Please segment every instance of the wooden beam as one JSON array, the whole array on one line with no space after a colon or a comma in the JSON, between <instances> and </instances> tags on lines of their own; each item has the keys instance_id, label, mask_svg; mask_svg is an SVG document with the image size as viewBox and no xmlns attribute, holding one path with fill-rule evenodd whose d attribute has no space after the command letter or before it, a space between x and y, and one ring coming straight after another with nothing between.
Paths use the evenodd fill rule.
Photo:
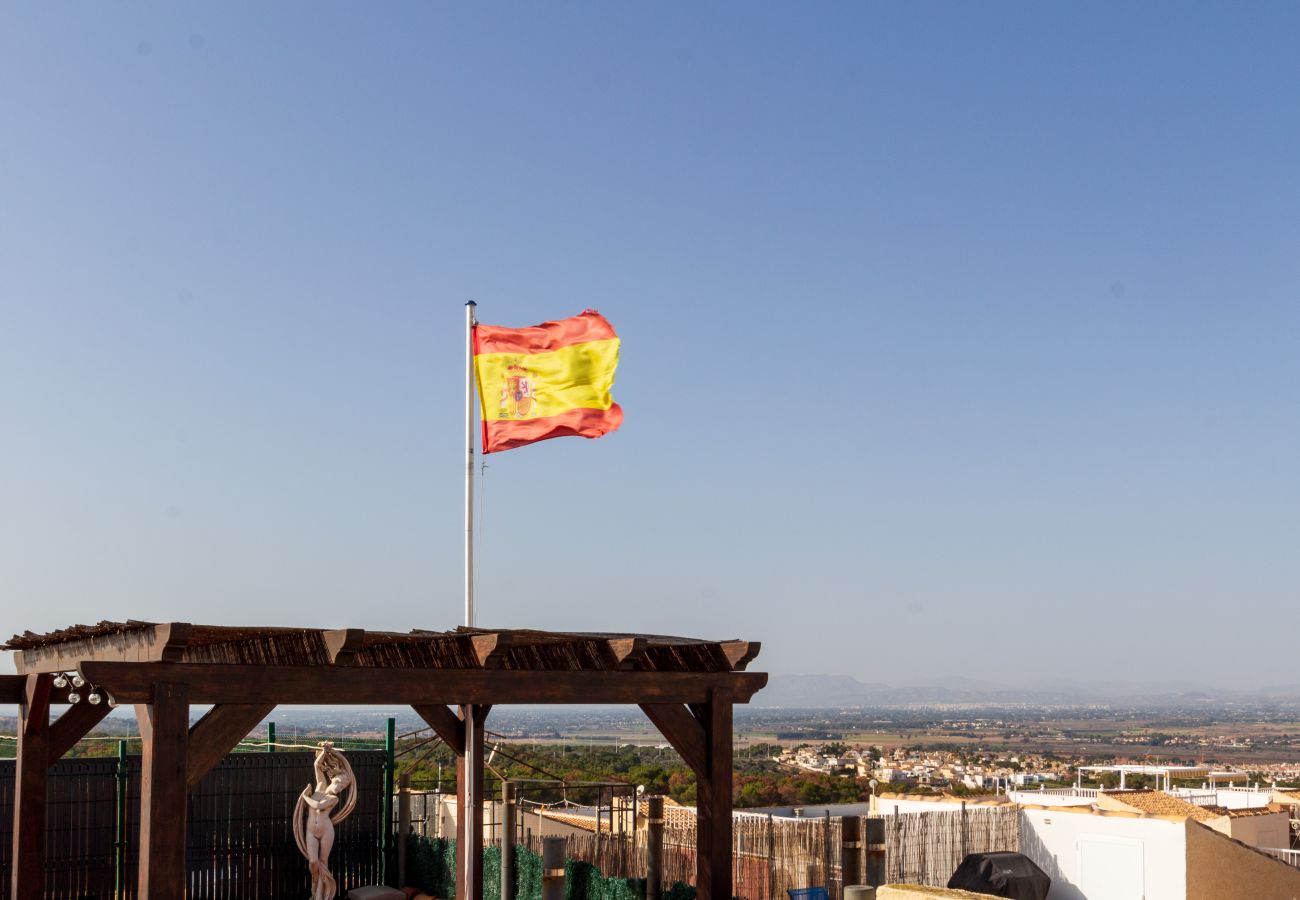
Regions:
<instances>
[{"instance_id":1,"label":"wooden beam","mask_svg":"<svg viewBox=\"0 0 1300 900\"><path fill-rule=\"evenodd\" d=\"M214 766L221 762L230 751L260 722L275 709L275 704L261 703L257 704L219 704L214 706L189 729L186 774L187 787L192 790Z\"/></svg>"},{"instance_id":2,"label":"wooden beam","mask_svg":"<svg viewBox=\"0 0 1300 900\"><path fill-rule=\"evenodd\" d=\"M13 807L13 831L11 885L10 896L16 898L37 898L44 894L44 873L47 807L46 794L50 740L49 719L51 675L35 674L24 677L23 693L20 702Z\"/></svg>"},{"instance_id":3,"label":"wooden beam","mask_svg":"<svg viewBox=\"0 0 1300 900\"><path fill-rule=\"evenodd\" d=\"M507 633L486 633L472 635L473 648L480 664L484 669L499 669L504 661L506 654L512 646L514 642L513 636Z\"/></svg>"},{"instance_id":4,"label":"wooden beam","mask_svg":"<svg viewBox=\"0 0 1300 900\"><path fill-rule=\"evenodd\" d=\"M557 664L555 670L631 670L644 654L648 643L645 637L634 635L606 635L558 632L512 631L502 632L470 632L470 642L480 666L492 669L503 668L508 659L513 659L515 667L530 668L528 661L533 653L540 658L558 661L568 656L566 662L574 665Z\"/></svg>"},{"instance_id":5,"label":"wooden beam","mask_svg":"<svg viewBox=\"0 0 1300 900\"><path fill-rule=\"evenodd\" d=\"M759 653L761 649L761 643L756 641L733 640L721 642L720 646L733 671L743 671L746 667Z\"/></svg>"},{"instance_id":6,"label":"wooden beam","mask_svg":"<svg viewBox=\"0 0 1300 900\"><path fill-rule=\"evenodd\" d=\"M707 771L707 750L705 729L684 705L678 704L640 703L641 709L697 776L697 782Z\"/></svg>"},{"instance_id":7,"label":"wooden beam","mask_svg":"<svg viewBox=\"0 0 1300 900\"><path fill-rule=\"evenodd\" d=\"M83 661L92 660L127 662L177 662L181 660L192 631L192 624L176 622L167 624L142 625L136 628L21 650L14 657L15 668L20 673L72 671Z\"/></svg>"},{"instance_id":8,"label":"wooden beam","mask_svg":"<svg viewBox=\"0 0 1300 900\"><path fill-rule=\"evenodd\" d=\"M189 722L188 688L185 684L159 683L152 692L152 704L136 709L142 740L138 895L142 898L184 898L186 894L187 778Z\"/></svg>"},{"instance_id":9,"label":"wooden beam","mask_svg":"<svg viewBox=\"0 0 1300 900\"><path fill-rule=\"evenodd\" d=\"M728 672L733 669L721 642L680 638L648 636L645 667L662 672Z\"/></svg>"},{"instance_id":10,"label":"wooden beam","mask_svg":"<svg viewBox=\"0 0 1300 900\"><path fill-rule=\"evenodd\" d=\"M27 675L0 675L0 703L21 704L25 696ZM48 702L52 705L68 705L68 694L74 689L70 686L62 688L56 688L51 685Z\"/></svg>"},{"instance_id":11,"label":"wooden beam","mask_svg":"<svg viewBox=\"0 0 1300 900\"><path fill-rule=\"evenodd\" d=\"M48 765L52 765L73 748L79 740L104 719L110 709L105 701L94 706L83 699L80 703L69 707L51 724L48 754Z\"/></svg>"},{"instance_id":12,"label":"wooden beam","mask_svg":"<svg viewBox=\"0 0 1300 900\"><path fill-rule=\"evenodd\" d=\"M704 729L706 733L708 766L706 775L697 778L697 863L696 883L698 900L731 900L733 893L732 852L732 757L733 751L732 704L725 691L714 689L705 712Z\"/></svg>"},{"instance_id":13,"label":"wooden beam","mask_svg":"<svg viewBox=\"0 0 1300 900\"><path fill-rule=\"evenodd\" d=\"M0 703L9 704L21 704L25 696L26 675L0 675Z\"/></svg>"},{"instance_id":14,"label":"wooden beam","mask_svg":"<svg viewBox=\"0 0 1300 900\"><path fill-rule=\"evenodd\" d=\"M648 645L647 638L636 636L629 637L613 638L604 640L605 654L609 661L609 668L626 671L635 670L645 655Z\"/></svg>"},{"instance_id":15,"label":"wooden beam","mask_svg":"<svg viewBox=\"0 0 1300 900\"><path fill-rule=\"evenodd\" d=\"M189 685L192 704L238 702L288 704L438 704L447 705L704 703L713 687L725 689L739 702L745 702L767 683L767 673L628 672L431 669L311 666L255 666L187 663L174 665L103 662L85 662L79 668L84 677L124 703L149 703L155 681Z\"/></svg>"},{"instance_id":16,"label":"wooden beam","mask_svg":"<svg viewBox=\"0 0 1300 900\"><path fill-rule=\"evenodd\" d=\"M366 634L364 629L351 628L345 629L326 630L322 635L326 645L330 661L335 665L351 665L363 645Z\"/></svg>"},{"instance_id":17,"label":"wooden beam","mask_svg":"<svg viewBox=\"0 0 1300 900\"><path fill-rule=\"evenodd\" d=\"M412 708L458 756L463 755L465 751L463 723L459 716L446 706L437 704L413 704Z\"/></svg>"}]
</instances>

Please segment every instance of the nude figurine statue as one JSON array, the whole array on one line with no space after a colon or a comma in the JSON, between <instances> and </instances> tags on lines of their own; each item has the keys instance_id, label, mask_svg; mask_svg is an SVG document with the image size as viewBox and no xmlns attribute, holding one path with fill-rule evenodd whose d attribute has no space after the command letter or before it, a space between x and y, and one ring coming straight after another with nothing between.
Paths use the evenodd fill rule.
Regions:
<instances>
[{"instance_id":1,"label":"nude figurine statue","mask_svg":"<svg viewBox=\"0 0 1300 900\"><path fill-rule=\"evenodd\" d=\"M333 900L338 892L337 882L328 867L328 858L335 839L335 827L353 811L356 803L355 778L348 760L329 742L322 742L314 763L315 785L308 784L298 799L294 813L294 833L297 845L309 864L312 891L309 900Z\"/></svg>"}]
</instances>

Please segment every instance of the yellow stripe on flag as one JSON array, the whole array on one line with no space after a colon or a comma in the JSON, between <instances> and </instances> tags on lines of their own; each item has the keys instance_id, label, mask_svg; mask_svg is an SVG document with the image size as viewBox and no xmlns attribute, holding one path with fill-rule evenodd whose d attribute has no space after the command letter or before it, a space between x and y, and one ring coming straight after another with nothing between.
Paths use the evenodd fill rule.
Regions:
<instances>
[{"instance_id":1,"label":"yellow stripe on flag","mask_svg":"<svg viewBox=\"0 0 1300 900\"><path fill-rule=\"evenodd\" d=\"M608 409L613 405L611 391L619 355L620 340L616 338L575 344L552 351L525 354L489 353L474 356L483 421L521 421L557 415L573 409Z\"/></svg>"}]
</instances>

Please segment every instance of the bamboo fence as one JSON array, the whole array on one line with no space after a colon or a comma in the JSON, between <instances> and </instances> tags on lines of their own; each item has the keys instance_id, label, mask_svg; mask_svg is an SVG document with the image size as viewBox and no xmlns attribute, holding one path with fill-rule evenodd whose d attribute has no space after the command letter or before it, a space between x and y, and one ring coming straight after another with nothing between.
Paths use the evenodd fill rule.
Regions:
<instances>
[{"instance_id":1,"label":"bamboo fence","mask_svg":"<svg viewBox=\"0 0 1300 900\"><path fill-rule=\"evenodd\" d=\"M944 886L965 855L971 853L1019 850L1019 809L1013 806L926 812L886 816L886 881L892 883Z\"/></svg>"},{"instance_id":2,"label":"bamboo fence","mask_svg":"<svg viewBox=\"0 0 1300 900\"><path fill-rule=\"evenodd\" d=\"M733 874L735 895L750 900L785 900L786 890L825 885L832 900L841 899L844 882L842 867L842 818L824 816L802 820L740 814L733 822ZM944 886L967 853L1019 850L1019 812L1014 806L999 806L885 816L886 882ZM568 835L566 857L591 864L607 876L645 878L649 860L644 829L633 837L607 834ZM695 832L693 827L665 828L662 881L666 886L675 882L695 884ZM541 838L531 834L521 843L537 854L541 852ZM863 884L864 871L850 872L848 884Z\"/></svg>"}]
</instances>

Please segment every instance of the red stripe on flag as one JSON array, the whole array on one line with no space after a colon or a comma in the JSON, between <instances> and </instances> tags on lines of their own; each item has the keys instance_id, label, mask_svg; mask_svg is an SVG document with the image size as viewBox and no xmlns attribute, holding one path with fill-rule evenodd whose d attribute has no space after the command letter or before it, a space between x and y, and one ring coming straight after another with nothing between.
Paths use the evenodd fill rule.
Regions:
<instances>
[{"instance_id":1,"label":"red stripe on flag","mask_svg":"<svg viewBox=\"0 0 1300 900\"><path fill-rule=\"evenodd\" d=\"M557 415L526 420L487 420L482 422L483 436L483 450L484 454L511 449L542 440L565 436L576 436L596 438L617 430L622 423L623 415L620 407L615 404L606 410L585 408L573 409Z\"/></svg>"},{"instance_id":2,"label":"red stripe on flag","mask_svg":"<svg viewBox=\"0 0 1300 900\"><path fill-rule=\"evenodd\" d=\"M594 310L587 310L579 315L526 328L509 328L479 324L474 329L474 354L495 353L514 353L525 354L552 351L578 343L616 338L617 334L607 320Z\"/></svg>"}]
</instances>

